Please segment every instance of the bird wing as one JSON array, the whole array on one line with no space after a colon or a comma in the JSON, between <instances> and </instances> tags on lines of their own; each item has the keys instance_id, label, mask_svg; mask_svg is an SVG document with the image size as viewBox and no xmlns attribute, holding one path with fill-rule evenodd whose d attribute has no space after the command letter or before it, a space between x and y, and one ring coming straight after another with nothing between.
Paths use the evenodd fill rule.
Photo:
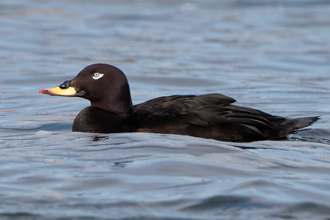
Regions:
<instances>
[{"instance_id":1,"label":"bird wing","mask_svg":"<svg viewBox=\"0 0 330 220\"><path fill-rule=\"evenodd\" d=\"M219 124L238 124L256 135L264 136L263 130L267 129L271 129L271 123L268 118L275 117L261 111L249 108L232 105L235 101L234 99L224 95L215 93L216 94L211 94L196 96L191 95L185 96L178 96L178 95L156 98L135 106L133 115L138 119L139 123L138 128L147 127L152 128L169 126L174 127L174 126L183 128L189 126L195 126L207 128Z\"/></svg>"}]
</instances>

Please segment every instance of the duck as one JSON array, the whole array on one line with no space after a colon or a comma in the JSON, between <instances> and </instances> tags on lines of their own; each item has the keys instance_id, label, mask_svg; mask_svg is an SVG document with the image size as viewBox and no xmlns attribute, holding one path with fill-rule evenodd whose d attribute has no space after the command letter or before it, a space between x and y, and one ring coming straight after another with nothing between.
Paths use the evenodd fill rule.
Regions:
<instances>
[{"instance_id":1,"label":"duck","mask_svg":"<svg viewBox=\"0 0 330 220\"><path fill-rule=\"evenodd\" d=\"M133 106L128 80L124 73L118 68L110 64L96 63L88 66L81 70L76 77L71 80L65 81L59 86L48 89L42 89L39 93L54 96L79 97L86 99L90 101L90 105L79 112L73 121L72 132L107 133L138 132L184 135L230 142L247 142L265 140L277 140L285 138L290 134L297 133L309 126L319 119L319 116L314 117L288 118L270 114L252 108L235 105L236 100L230 97L217 93L198 95L176 95L159 97Z\"/></svg>"}]
</instances>

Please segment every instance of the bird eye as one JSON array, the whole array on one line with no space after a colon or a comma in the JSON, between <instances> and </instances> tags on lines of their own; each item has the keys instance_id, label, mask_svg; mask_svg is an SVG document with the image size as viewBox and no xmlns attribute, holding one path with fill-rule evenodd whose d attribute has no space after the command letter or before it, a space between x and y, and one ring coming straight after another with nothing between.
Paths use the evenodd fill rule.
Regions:
<instances>
[{"instance_id":1,"label":"bird eye","mask_svg":"<svg viewBox=\"0 0 330 220\"><path fill-rule=\"evenodd\" d=\"M95 80L99 79L105 74L96 72L95 73L94 72L92 76L93 78Z\"/></svg>"}]
</instances>

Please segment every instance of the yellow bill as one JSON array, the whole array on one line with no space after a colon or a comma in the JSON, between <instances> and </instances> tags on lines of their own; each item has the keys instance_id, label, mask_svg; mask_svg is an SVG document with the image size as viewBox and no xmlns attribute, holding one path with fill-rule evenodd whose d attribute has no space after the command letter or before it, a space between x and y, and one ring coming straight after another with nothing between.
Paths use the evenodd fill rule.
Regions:
<instances>
[{"instance_id":1,"label":"yellow bill","mask_svg":"<svg viewBox=\"0 0 330 220\"><path fill-rule=\"evenodd\" d=\"M43 89L39 91L39 93L44 94L52 95L57 96L76 96L77 92L74 87L70 87L63 89L59 87L56 87L48 89Z\"/></svg>"}]
</instances>

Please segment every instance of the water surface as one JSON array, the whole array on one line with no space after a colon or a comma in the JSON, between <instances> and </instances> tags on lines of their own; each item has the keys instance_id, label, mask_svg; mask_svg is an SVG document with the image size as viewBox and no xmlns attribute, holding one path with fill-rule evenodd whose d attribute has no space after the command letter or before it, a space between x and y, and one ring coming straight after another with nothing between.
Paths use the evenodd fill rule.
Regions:
<instances>
[{"instance_id":1,"label":"water surface","mask_svg":"<svg viewBox=\"0 0 330 220\"><path fill-rule=\"evenodd\" d=\"M330 2L319 0L274 1L252 0L222 1L102 1L71 1L5 0L0 3L0 56L1 60L0 83L0 219L11 219L199 219L330 219L330 169L329 90ZM314 124L309 131L289 136L288 140L245 143L229 143L177 135L131 133L115 134L88 134L71 132L72 121L77 113L90 103L86 100L62 97L51 97L37 94L40 89L58 85L64 81L72 79L84 66L99 62L112 64L123 70L129 79L134 104L159 96L178 94L199 94L219 92L237 99L240 105L252 107L274 114L290 117L321 116L321 120Z\"/></svg>"}]
</instances>

